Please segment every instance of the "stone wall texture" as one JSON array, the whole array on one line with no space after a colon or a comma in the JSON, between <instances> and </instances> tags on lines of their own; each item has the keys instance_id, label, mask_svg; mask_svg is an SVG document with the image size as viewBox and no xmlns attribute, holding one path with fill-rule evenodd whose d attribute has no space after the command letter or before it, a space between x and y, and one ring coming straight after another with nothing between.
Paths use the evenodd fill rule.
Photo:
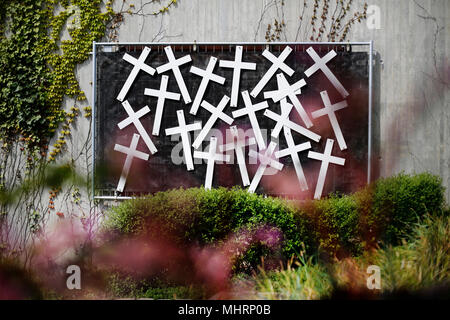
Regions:
<instances>
[{"instance_id":1,"label":"stone wall texture","mask_svg":"<svg viewBox=\"0 0 450 320\"><path fill-rule=\"evenodd\" d=\"M428 171L441 176L447 189L446 197L450 200L450 105L450 63L449 59L450 47L449 33L450 23L450 0L367 0L368 5L379 10L379 28L369 28L365 21L354 25L348 41L374 41L374 48L379 65L375 77L373 121L374 145L378 159L374 159L378 176L388 176L403 171L408 173ZM159 6L136 0L129 2L142 9L140 15L124 15L125 19L118 31L118 42L241 42L264 41L267 25L273 23L275 18L279 21L284 20L286 26L279 41L305 41L302 30L297 34L304 1L285 0L282 6L280 0L180 0L166 14L155 16L145 14L153 12ZM79 67L78 74L81 85L90 100L92 89L92 66L90 61ZM74 135L72 150L81 150L80 144L85 140L88 124L86 120L78 126L79 133ZM121 10L122 2L117 0L116 9Z\"/></svg>"}]
</instances>

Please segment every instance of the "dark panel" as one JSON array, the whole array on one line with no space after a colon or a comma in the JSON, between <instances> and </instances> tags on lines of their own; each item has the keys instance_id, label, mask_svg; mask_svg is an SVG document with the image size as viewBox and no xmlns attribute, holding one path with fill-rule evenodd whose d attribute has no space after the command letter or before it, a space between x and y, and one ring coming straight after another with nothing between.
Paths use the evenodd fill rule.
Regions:
<instances>
[{"instance_id":1,"label":"dark panel","mask_svg":"<svg viewBox=\"0 0 450 320\"><path fill-rule=\"evenodd\" d=\"M181 154L181 141L171 141L171 137L164 134L166 128L178 126L176 110L184 109L187 124L196 121L206 122L211 114L200 107L196 117L189 114L191 104L186 105L181 101L166 100L159 138L151 135L157 98L143 95L145 88L159 89L161 76L156 73L153 77L141 71L126 98L136 112L147 104L152 111L140 119L159 151L146 162L135 158L124 193L152 193L173 188L199 186L203 184L206 172L206 164L195 164L195 170L188 172L184 164L174 164L171 159L172 152ZM333 150L333 155L346 158L345 167L330 165L323 194L336 191L345 193L353 191L367 182L368 88L367 53L339 50L337 56L327 64L351 95L347 99L349 107L337 112L337 117L349 149L341 152L336 141ZM116 143L128 146L136 129L131 125L122 130L118 129L117 124L128 116L116 97L134 66L122 60L124 51L109 53L104 52L97 55L96 164L102 174L96 178L96 189L115 191L126 155L113 150ZM281 173L263 177L257 192L299 198L310 197L314 193L320 162L307 158L307 152L301 152L300 157L309 187L308 192L301 193L290 156L280 160L286 165ZM299 97L308 114L323 107L319 92L327 90L333 104L343 100L320 70L307 79L303 72L312 65L313 61L305 51L293 51L285 62L296 71L292 77L285 76L291 84L303 78L307 83ZM226 60L234 60L234 50L214 51L189 53L173 50L177 58L190 53L193 62L180 67L193 102L202 78L188 72L191 64L205 70L211 55ZM257 71L242 71L240 91L246 90L250 92L272 64L260 54L259 50L244 51L243 60L257 63ZM209 83L204 99L216 106L224 95L231 96L232 69L219 68L217 63L215 73L227 78L224 86L213 82ZM229 186L242 185L238 165L222 165L215 166L213 186ZM328 116L313 120L314 126L310 129L323 137L320 143L311 142L314 151L323 153L327 137L335 140ZM146 62L155 68L168 62L163 51L152 50ZM261 129L267 129L270 140L270 130L275 126L275 122L265 117L262 111L257 114ZM250 123L247 117L236 118L234 125L249 129ZM173 73L169 72L169 91L179 92ZM221 130L225 140L225 130L229 126L219 119L214 128ZM274 76L263 91L276 90L276 80ZM280 114L280 105L269 100L270 110ZM293 132L295 143L307 142L305 138ZM290 119L303 124L293 108ZM286 148L283 131L280 135L280 149ZM250 180L258 166L249 164ZM141 138L138 150L149 153ZM263 101L263 92L256 99L252 99L253 103ZM225 112L231 116L231 112L237 109L227 106ZM320 56L326 55L326 51L316 47ZM141 52L133 50L130 55L138 57ZM239 108L243 107L243 100L239 96ZM203 148L207 147L209 138L204 140ZM275 49L275 56L280 53Z\"/></svg>"}]
</instances>

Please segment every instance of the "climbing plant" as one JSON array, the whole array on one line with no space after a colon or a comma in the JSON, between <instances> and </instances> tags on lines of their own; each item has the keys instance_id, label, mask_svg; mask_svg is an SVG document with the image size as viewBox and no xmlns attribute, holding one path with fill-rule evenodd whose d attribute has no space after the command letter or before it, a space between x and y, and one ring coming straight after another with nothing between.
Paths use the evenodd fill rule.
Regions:
<instances>
[{"instance_id":1,"label":"climbing plant","mask_svg":"<svg viewBox=\"0 0 450 320\"><path fill-rule=\"evenodd\" d=\"M35 236L42 237L41 232L51 217L50 213L54 211L58 218L77 218L90 233L100 212L90 194L90 145L91 133L89 125L86 140L79 149L69 154L69 166L75 170L80 169L85 173L83 182L69 181L61 188L61 178L53 179L51 183L45 183L45 177L49 171L49 162L53 162L63 151L70 152L66 145L71 138L71 128L81 114L88 118L93 113L76 78L77 66L89 59L93 41L99 40L104 37L110 41L117 41L117 30L126 15L156 16L167 13L170 7L176 4L176 0L151 0L137 8L127 0L118 0L117 11L113 11L114 0L1 0L0 5L0 232L0 257L20 255L26 263L32 256L32 251L27 252L28 246ZM159 10L148 14L143 9L149 3ZM55 201L58 196L62 197L60 206ZM82 191L87 202L82 204ZM64 212L56 211L64 206ZM48 191L48 199L44 196Z\"/></svg>"},{"instance_id":2,"label":"climbing plant","mask_svg":"<svg viewBox=\"0 0 450 320\"><path fill-rule=\"evenodd\" d=\"M64 148L71 127L80 111L80 103L86 99L78 83L76 76L76 66L88 59L91 51L93 41L101 39L104 35L108 24L114 14L111 6L112 2L104 3L100 0L27 0L19 1L8 0L0 2L0 148L0 194L17 194L17 204L12 205L8 202L0 201L0 246L7 249L10 254L23 252L31 236L38 233L49 217L47 213L55 209L53 201L60 189L55 186L42 184L42 178L46 171L47 160L53 161ZM46 187L50 187L50 195L47 205L42 197ZM53 147L48 145L55 135L59 135ZM27 179L37 182L20 188ZM85 105L85 116L91 116L90 107ZM73 105L65 111L66 101L72 101Z\"/></svg>"},{"instance_id":3,"label":"climbing plant","mask_svg":"<svg viewBox=\"0 0 450 320\"><path fill-rule=\"evenodd\" d=\"M86 99L76 79L76 66L88 59L92 46L92 42L103 37L108 23L114 14L109 1L102 10L103 0L37 0L9 1L1 3L0 12L1 23L0 48L0 121L0 138L4 147L18 139L24 141L29 150L33 152L39 151L40 155L45 156L48 142L61 127L60 136L50 155L50 161L60 152L66 136L70 134L70 125L80 110L77 106L72 107L69 113L63 110L63 101L65 96L81 102ZM67 27L68 39L61 38L69 19L75 20ZM85 110L90 115L90 108Z\"/></svg>"},{"instance_id":4,"label":"climbing plant","mask_svg":"<svg viewBox=\"0 0 450 320\"><path fill-rule=\"evenodd\" d=\"M360 23L367 18L367 12L368 4L362 1L346 0L303 0L298 2L300 9L300 14L297 26L297 29L294 41L317 41L342 42L348 40L349 34L355 23ZM275 41L288 40L285 32L286 28L286 23L284 17L284 12L285 0L272 0L273 6L276 7L277 16L273 19L273 23L267 25L265 36L266 41L271 42Z\"/></svg>"}]
</instances>

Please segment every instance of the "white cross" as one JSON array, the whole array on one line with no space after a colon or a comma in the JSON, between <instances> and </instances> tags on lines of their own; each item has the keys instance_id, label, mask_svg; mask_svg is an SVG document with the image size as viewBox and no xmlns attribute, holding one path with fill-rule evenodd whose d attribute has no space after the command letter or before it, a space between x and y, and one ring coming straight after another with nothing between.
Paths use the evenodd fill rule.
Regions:
<instances>
[{"instance_id":1,"label":"white cross","mask_svg":"<svg viewBox=\"0 0 450 320\"><path fill-rule=\"evenodd\" d=\"M328 138L326 145L325 150L323 154L311 151L310 150L308 154L308 158L317 160L322 161L317 183L314 196L315 199L320 199L322 194L323 189L327 173L329 163L331 163L343 166L345 165L345 159L333 156L331 154L333 148L334 140Z\"/></svg>"},{"instance_id":2,"label":"white cross","mask_svg":"<svg viewBox=\"0 0 450 320\"><path fill-rule=\"evenodd\" d=\"M212 105L203 99L201 106L212 114L206 123L193 143L193 148L198 149L208 133L219 118L225 122L230 125L234 122L233 118L222 112L228 103L230 99L228 96L224 95L217 108Z\"/></svg>"},{"instance_id":3,"label":"white cross","mask_svg":"<svg viewBox=\"0 0 450 320\"><path fill-rule=\"evenodd\" d=\"M254 150L250 150L249 155L251 157L260 159L260 164L253 178L248 191L249 192L254 193L263 175L268 166L269 166L279 171L281 171L284 165L272 158L276 147L278 143L271 141L268 147L264 153L258 153Z\"/></svg>"},{"instance_id":4,"label":"white cross","mask_svg":"<svg viewBox=\"0 0 450 320\"><path fill-rule=\"evenodd\" d=\"M295 71L285 64L284 61L293 50L288 46L282 52L277 59L270 51L266 49L262 54L265 57L272 62L272 66L268 70L255 87L250 94L255 98L262 90L265 86L270 80L279 68L280 69L291 77L294 72Z\"/></svg>"},{"instance_id":5,"label":"white cross","mask_svg":"<svg viewBox=\"0 0 450 320\"><path fill-rule=\"evenodd\" d=\"M338 91L342 95L343 99L350 95L329 68L326 64L338 54L333 50L328 53L321 59L315 50L311 46L306 50L310 57L314 60L315 64L305 71L305 76L309 77L313 74L320 69L325 75L332 84Z\"/></svg>"},{"instance_id":6,"label":"white cross","mask_svg":"<svg viewBox=\"0 0 450 320\"><path fill-rule=\"evenodd\" d=\"M346 100L340 102L336 104L332 105L331 104L327 91L321 91L321 95L325 108L316 111L312 113L313 118L315 119L324 115L328 115L331 124L337 140L340 148L342 150L348 149L340 127L338 121L336 117L335 112L344 108L348 106Z\"/></svg>"},{"instance_id":7,"label":"white cross","mask_svg":"<svg viewBox=\"0 0 450 320\"><path fill-rule=\"evenodd\" d=\"M205 189L211 189L212 185L213 173L214 169L214 165L216 161L223 161L227 162L230 161L230 156L221 154L222 153L217 153L217 137L210 137L210 143L208 152L194 151L194 158L203 159L207 159L207 168L205 180Z\"/></svg>"},{"instance_id":8,"label":"white cross","mask_svg":"<svg viewBox=\"0 0 450 320\"><path fill-rule=\"evenodd\" d=\"M275 157L280 158L285 157L290 155L292 159L294 166L300 185L302 191L308 190L308 186L298 154L298 153L312 148L310 142L303 143L299 145L295 145L292 135L291 131L288 127L284 127L284 134L288 147L288 148L275 152Z\"/></svg>"},{"instance_id":9,"label":"white cross","mask_svg":"<svg viewBox=\"0 0 450 320\"><path fill-rule=\"evenodd\" d=\"M191 102L191 98L190 97L180 70L179 66L187 63L192 61L191 56L189 55L184 56L176 60L170 45L164 48L169 62L156 68L157 72L160 74L165 72L171 69L172 70L184 101L187 104Z\"/></svg>"},{"instance_id":10,"label":"white cross","mask_svg":"<svg viewBox=\"0 0 450 320\"><path fill-rule=\"evenodd\" d=\"M239 88L241 69L248 70L256 70L256 63L242 62L243 48L242 46L236 46L235 61L225 60L220 60L219 66L225 68L233 68L233 76L232 85L231 100L230 107L237 107Z\"/></svg>"},{"instance_id":11,"label":"white cross","mask_svg":"<svg viewBox=\"0 0 450 320\"><path fill-rule=\"evenodd\" d=\"M306 85L306 82L302 79L294 84L290 86L283 73L277 74L277 81L279 90L267 92L264 93L264 99L272 98L274 102L277 102L284 99L288 97L295 107L300 116L308 129L313 125L309 117L304 108L297 97L302 87Z\"/></svg>"},{"instance_id":12,"label":"white cross","mask_svg":"<svg viewBox=\"0 0 450 320\"><path fill-rule=\"evenodd\" d=\"M250 184L248 173L246 165L244 151L246 146L255 145L256 141L254 137L249 138L246 142L245 137L239 136L239 132L236 126L231 126L230 129L233 138L233 142L225 145L221 145L219 148L220 152L235 150L237 160L242 180L244 187Z\"/></svg>"},{"instance_id":13,"label":"white cross","mask_svg":"<svg viewBox=\"0 0 450 320\"><path fill-rule=\"evenodd\" d=\"M125 185L131 166L134 157L147 161L149 157L149 155L145 153L136 150L139 140L140 136L138 134L134 134L132 140L131 144L129 148L115 143L114 150L123 153L127 155L123 168L119 182L117 188L117 192L123 192Z\"/></svg>"},{"instance_id":14,"label":"white cross","mask_svg":"<svg viewBox=\"0 0 450 320\"><path fill-rule=\"evenodd\" d=\"M166 135L180 134L181 136L183 148L183 152L185 159L188 172L189 171L194 169L192 157L191 148L190 136L189 132L199 130L201 129L201 122L196 122L190 125L186 125L185 118L183 110L177 110L177 115L179 126L177 127L169 128L165 130Z\"/></svg>"},{"instance_id":15,"label":"white cross","mask_svg":"<svg viewBox=\"0 0 450 320\"><path fill-rule=\"evenodd\" d=\"M191 66L190 72L195 74L203 78L201 82L195 98L190 111L191 114L196 115L201 102L209 82L209 81L213 81L219 83L223 85L225 81L225 78L212 73L217 61L217 57L211 57L206 69L205 71L194 66Z\"/></svg>"},{"instance_id":16,"label":"white cross","mask_svg":"<svg viewBox=\"0 0 450 320\"><path fill-rule=\"evenodd\" d=\"M277 80L278 90L264 92L264 98L267 99L271 98L274 102L277 102L283 99L286 99L292 92L296 95L302 94L301 93L301 88L305 86L306 82L302 79L291 85L289 85L289 84L282 73L281 73L277 75ZM283 81L283 79L285 80L287 81Z\"/></svg>"},{"instance_id":17,"label":"white cross","mask_svg":"<svg viewBox=\"0 0 450 320\"><path fill-rule=\"evenodd\" d=\"M266 110L264 113L265 116L277 122L272 132L271 136L274 138L278 138L280 132L282 127L285 126L312 140L316 142L320 142L321 136L305 128L290 120L289 119L289 115L292 109L292 105L286 102L282 102L282 115L277 114L270 110Z\"/></svg>"},{"instance_id":18,"label":"white cross","mask_svg":"<svg viewBox=\"0 0 450 320\"><path fill-rule=\"evenodd\" d=\"M156 70L144 63L150 53L151 49L147 47L145 47L142 52L139 58L137 59L126 53L123 57L123 61L124 60L134 65L134 66L119 94L116 99L122 102L125 98L128 92L136 78L140 70L144 71L153 76Z\"/></svg>"},{"instance_id":19,"label":"white cross","mask_svg":"<svg viewBox=\"0 0 450 320\"><path fill-rule=\"evenodd\" d=\"M241 93L244 101L245 107L241 109L231 112L234 118L240 117L246 115L248 115L259 149L266 149L266 144L262 135L261 131L255 112L265 109L269 107L268 103L266 101L253 105L247 90Z\"/></svg>"},{"instance_id":20,"label":"white cross","mask_svg":"<svg viewBox=\"0 0 450 320\"><path fill-rule=\"evenodd\" d=\"M140 118L150 112L148 105L136 112L135 113L133 109L127 100L122 103L122 104L127 113L129 117L118 123L118 126L120 130L133 123L135 127L144 141L146 145L152 154L156 153L157 150L154 144L150 138L147 132L141 123Z\"/></svg>"},{"instance_id":21,"label":"white cross","mask_svg":"<svg viewBox=\"0 0 450 320\"><path fill-rule=\"evenodd\" d=\"M164 108L165 100L167 99L180 101L180 94L166 91L167 89L169 77L163 74L160 85L160 89L158 90L146 88L144 94L149 96L153 96L158 98L157 105L154 122L152 133L153 135L158 136L160 131L161 122Z\"/></svg>"}]
</instances>

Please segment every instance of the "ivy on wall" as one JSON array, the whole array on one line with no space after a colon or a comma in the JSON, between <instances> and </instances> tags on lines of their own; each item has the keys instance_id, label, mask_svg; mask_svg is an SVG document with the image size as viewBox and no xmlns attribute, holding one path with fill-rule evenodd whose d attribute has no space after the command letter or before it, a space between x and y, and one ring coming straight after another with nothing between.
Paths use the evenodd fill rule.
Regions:
<instances>
[{"instance_id":1,"label":"ivy on wall","mask_svg":"<svg viewBox=\"0 0 450 320\"><path fill-rule=\"evenodd\" d=\"M86 99L84 94L80 89L75 72L76 66L88 59L92 46L92 42L103 37L108 23L114 14L111 1L105 4L100 0L24 0L19 2L10 0L5 0L0 5L0 138L5 148L19 137L25 144L33 156L39 155L45 158L50 140L60 127L59 136L48 159L54 160L56 155L61 152L66 136L70 135L70 126L80 111L76 104L67 113L62 107L65 96L81 102ZM69 19L76 20L71 22L68 30L69 40L60 40ZM85 107L86 116L90 116L90 107Z\"/></svg>"},{"instance_id":2,"label":"ivy on wall","mask_svg":"<svg viewBox=\"0 0 450 320\"><path fill-rule=\"evenodd\" d=\"M80 89L76 76L76 66L87 60L92 49L92 42L104 37L109 24L109 32L117 36L115 30L123 19L123 14L143 15L143 6L137 10L129 3L127 11L115 13L112 8L114 0L26 0L20 1L2 0L0 4L0 138L3 148L7 150L10 145L18 139L25 144L29 163L46 157L50 139L58 132L58 137L48 157L49 161L54 161L57 155L61 153L71 132L70 128L81 111L77 103L87 99ZM170 0L152 15L164 14L172 6L176 4L178 0ZM63 103L66 96L76 101L68 112L64 111ZM85 106L83 110L86 117L91 117L91 106ZM60 39L66 27L70 37L67 41ZM151 4L160 1L152 0L145 4ZM127 2L123 0L122 9Z\"/></svg>"},{"instance_id":3,"label":"ivy on wall","mask_svg":"<svg viewBox=\"0 0 450 320\"><path fill-rule=\"evenodd\" d=\"M81 114L89 118L92 112L76 78L77 66L89 59L93 41L105 38L109 41L117 41L117 31L126 16L155 16L166 13L177 0L148 0L138 8L125 0L115 0L121 2L116 13L112 10L113 0L0 0L0 256L20 256L26 266L33 257L33 250L29 250L28 244L42 235L54 212L58 218L78 219L88 233L92 232L101 214L91 196L89 143L92 136L88 135L80 150L70 150L65 144L70 140L71 128ZM74 173L67 176L55 176L50 173L60 170L49 164L63 151L70 153L71 160L67 165ZM77 179L75 173L78 166L87 170L87 179ZM152 3L158 11L148 14L142 9ZM49 173L54 179L45 180ZM56 197L62 198L60 203L56 203ZM49 191L48 199L43 195ZM52 147L49 141L55 141ZM82 194L87 197L82 201Z\"/></svg>"}]
</instances>

